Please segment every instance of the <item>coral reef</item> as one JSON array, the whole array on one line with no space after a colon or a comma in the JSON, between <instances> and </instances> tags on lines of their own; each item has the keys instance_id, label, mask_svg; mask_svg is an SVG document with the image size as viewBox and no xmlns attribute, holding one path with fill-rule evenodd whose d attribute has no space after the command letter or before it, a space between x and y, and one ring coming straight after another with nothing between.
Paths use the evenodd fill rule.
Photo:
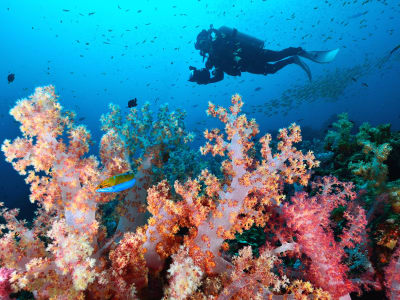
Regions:
<instances>
[{"instance_id":1,"label":"coral reef","mask_svg":"<svg viewBox=\"0 0 400 300\"><path fill-rule=\"evenodd\" d=\"M102 118L104 133L100 146L100 163L94 156L87 156L91 136L84 126L75 124L74 115L63 112L52 86L37 89L29 99L20 100L10 112L21 125L22 136L13 141L5 140L2 149L7 159L31 187L30 199L39 205L32 227L17 218L18 210L1 209L1 216L5 219L0 240L0 295L6 300L10 293L30 292L36 299L304 299L350 299L350 293L372 288L385 288L390 299L399 299L399 241L395 239L391 261L384 270L385 281L380 281L371 261L367 233L368 217L357 194L357 184L331 176L312 176L319 163L311 151L304 153L295 147L301 140L300 126L293 124L279 131L276 147L271 146L272 137L269 133L259 137L259 129L254 119L249 120L241 111L244 102L238 94L231 97L232 105L227 109L209 103L207 113L223 122L224 129L204 130L204 136L208 141L201 149L202 157L220 156L222 173L216 175L208 162L192 161L192 165L180 165L175 157L184 152L193 158L186 144L190 139L183 126L183 113L170 111L163 105L155 121L147 104L141 109L142 115L134 108L125 122L117 106L112 105L110 114ZM136 171L136 185L128 191L106 195L96 192L96 185L106 178L127 171ZM115 216L116 229L110 231L102 224L104 208L110 201L117 204L115 209L109 208ZM375 153L384 157L389 150L388 145L378 152L379 144L374 144L366 154ZM254 232L264 237L256 242L250 240ZM384 189L396 193L396 188L387 183ZM350 134L341 138L352 139ZM355 164L353 170L362 168Z\"/></svg>"}]
</instances>

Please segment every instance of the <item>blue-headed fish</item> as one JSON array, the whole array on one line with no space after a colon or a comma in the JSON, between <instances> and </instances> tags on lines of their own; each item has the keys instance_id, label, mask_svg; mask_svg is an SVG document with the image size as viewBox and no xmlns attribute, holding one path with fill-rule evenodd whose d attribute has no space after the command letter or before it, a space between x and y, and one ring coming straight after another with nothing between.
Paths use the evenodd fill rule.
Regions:
<instances>
[{"instance_id":1,"label":"blue-headed fish","mask_svg":"<svg viewBox=\"0 0 400 300\"><path fill-rule=\"evenodd\" d=\"M108 178L100 183L97 187L97 192L108 193L114 192L118 192L131 188L135 184L136 180L133 173L124 173L122 174L116 175Z\"/></svg>"}]
</instances>

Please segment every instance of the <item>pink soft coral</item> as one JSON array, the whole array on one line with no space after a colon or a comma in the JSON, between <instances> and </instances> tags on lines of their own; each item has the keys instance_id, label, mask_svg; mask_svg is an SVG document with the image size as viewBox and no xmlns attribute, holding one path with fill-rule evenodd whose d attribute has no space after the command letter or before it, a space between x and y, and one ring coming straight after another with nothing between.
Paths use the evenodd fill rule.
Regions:
<instances>
[{"instance_id":1,"label":"pink soft coral","mask_svg":"<svg viewBox=\"0 0 400 300\"><path fill-rule=\"evenodd\" d=\"M388 267L387 267L385 276L386 280L386 286L388 290L387 294L390 300L400 300L400 242L398 242L398 246L395 252L393 253L391 261Z\"/></svg>"},{"instance_id":2,"label":"pink soft coral","mask_svg":"<svg viewBox=\"0 0 400 300\"><path fill-rule=\"evenodd\" d=\"M9 294L12 292L10 282L10 278L13 271L12 269L4 268L0 268L0 299L5 300L9 300Z\"/></svg>"},{"instance_id":3,"label":"pink soft coral","mask_svg":"<svg viewBox=\"0 0 400 300\"><path fill-rule=\"evenodd\" d=\"M357 290L357 286L349 279L347 275L348 267L341 262L346 255L343 247L354 247L356 243L360 243L365 231L366 221L365 213L363 209L352 203L356 196L355 192L353 192L353 184L340 182L334 177L325 177L321 180L313 184L318 193L311 198L306 192L298 192L291 198L290 202L285 203L282 208L282 216L285 218L288 228L294 232L301 252L307 255L311 260L310 266L307 272L307 278L318 286L331 293L335 299L346 295L352 291ZM330 227L330 212L341 205L348 205L348 212L344 216L348 222L347 229L344 229L340 237L340 242L335 241L332 229Z\"/></svg>"}]
</instances>

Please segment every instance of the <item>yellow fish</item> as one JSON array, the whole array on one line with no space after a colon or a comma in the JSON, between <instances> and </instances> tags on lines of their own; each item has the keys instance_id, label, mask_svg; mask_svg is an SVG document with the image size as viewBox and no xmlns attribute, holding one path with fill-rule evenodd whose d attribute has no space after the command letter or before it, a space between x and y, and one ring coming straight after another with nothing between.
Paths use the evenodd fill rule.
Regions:
<instances>
[{"instance_id":1,"label":"yellow fish","mask_svg":"<svg viewBox=\"0 0 400 300\"><path fill-rule=\"evenodd\" d=\"M107 193L114 192L119 192L130 188L134 185L136 181L133 173L124 173L122 174L116 175L108 178L100 183L97 187L97 192Z\"/></svg>"}]
</instances>

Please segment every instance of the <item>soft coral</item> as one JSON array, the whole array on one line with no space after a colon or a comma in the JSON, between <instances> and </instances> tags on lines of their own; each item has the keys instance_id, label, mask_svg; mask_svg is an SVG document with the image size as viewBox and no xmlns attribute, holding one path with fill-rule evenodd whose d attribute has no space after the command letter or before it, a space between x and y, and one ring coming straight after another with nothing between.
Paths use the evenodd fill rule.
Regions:
<instances>
[{"instance_id":1,"label":"soft coral","mask_svg":"<svg viewBox=\"0 0 400 300\"><path fill-rule=\"evenodd\" d=\"M365 230L366 220L364 210L351 202L357 195L352 191L353 185L350 183L344 183L340 182L334 177L325 177L312 185L318 190L315 196L311 197L305 192L298 192L291 199L291 203L285 203L282 208L282 215L286 220L288 228L295 232L297 242L300 246L300 251L308 256L311 260L307 279L331 293L336 299L346 295L352 291L357 290L357 286L347 277L348 267L341 261L346 255L343 247L350 247L361 241L362 234ZM344 215L347 220L347 225L339 238L340 241L336 241L330 223L330 212L341 205L347 205L351 212ZM350 200L349 204L346 200Z\"/></svg>"}]
</instances>

